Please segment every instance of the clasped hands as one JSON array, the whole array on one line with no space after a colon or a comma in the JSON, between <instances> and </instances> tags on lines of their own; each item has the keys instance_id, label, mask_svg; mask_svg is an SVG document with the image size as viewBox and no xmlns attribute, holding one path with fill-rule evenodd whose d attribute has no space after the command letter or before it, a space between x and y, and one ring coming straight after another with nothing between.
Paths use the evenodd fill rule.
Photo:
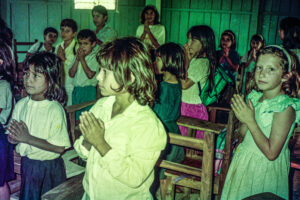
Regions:
<instances>
[{"instance_id":1,"label":"clasped hands","mask_svg":"<svg viewBox=\"0 0 300 200\"><path fill-rule=\"evenodd\" d=\"M246 103L240 95L236 94L234 94L231 100L232 102L231 107L239 121L248 125L254 122L255 122L254 108L252 103L248 98L247 103Z\"/></svg>"},{"instance_id":2,"label":"clasped hands","mask_svg":"<svg viewBox=\"0 0 300 200\"><path fill-rule=\"evenodd\" d=\"M104 124L102 120L96 118L93 113L86 111L84 113L83 111L80 117L80 121L79 128L85 140L94 146L105 142L104 136L105 130Z\"/></svg>"},{"instance_id":3,"label":"clasped hands","mask_svg":"<svg viewBox=\"0 0 300 200\"><path fill-rule=\"evenodd\" d=\"M22 120L19 122L15 120L12 120L10 124L7 129L9 131L8 140L10 143L15 144L20 143L18 142L26 143L30 140L31 136L29 133L28 127L27 126Z\"/></svg>"}]
</instances>

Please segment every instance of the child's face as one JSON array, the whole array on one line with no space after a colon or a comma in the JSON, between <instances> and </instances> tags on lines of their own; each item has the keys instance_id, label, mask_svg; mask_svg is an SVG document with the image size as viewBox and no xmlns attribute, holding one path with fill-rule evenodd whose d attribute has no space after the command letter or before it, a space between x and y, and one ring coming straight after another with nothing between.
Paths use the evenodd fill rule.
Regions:
<instances>
[{"instance_id":1,"label":"child's face","mask_svg":"<svg viewBox=\"0 0 300 200\"><path fill-rule=\"evenodd\" d=\"M258 50L262 47L262 43L259 41L253 40L252 39L251 44L252 49Z\"/></svg>"},{"instance_id":2,"label":"child's face","mask_svg":"<svg viewBox=\"0 0 300 200\"><path fill-rule=\"evenodd\" d=\"M61 36L63 41L69 41L73 40L76 35L76 32L73 32L72 28L67 26L62 26L60 30L61 32Z\"/></svg>"},{"instance_id":3,"label":"child's face","mask_svg":"<svg viewBox=\"0 0 300 200\"><path fill-rule=\"evenodd\" d=\"M108 16L105 16L102 14L95 11L94 10L92 14L93 18L93 22L96 27L102 26L106 23L107 17Z\"/></svg>"},{"instance_id":4,"label":"child's face","mask_svg":"<svg viewBox=\"0 0 300 200\"><path fill-rule=\"evenodd\" d=\"M47 90L47 82L45 78L44 74L36 72L35 71L35 67L34 65L30 65L28 70L24 75L24 84L26 92L30 95L32 99L38 101L43 100L45 99L44 95Z\"/></svg>"},{"instance_id":5,"label":"child's face","mask_svg":"<svg viewBox=\"0 0 300 200\"><path fill-rule=\"evenodd\" d=\"M202 44L200 40L192 38L192 37L190 33L189 36L188 45L191 57L193 57L199 54L202 49Z\"/></svg>"},{"instance_id":6,"label":"child's face","mask_svg":"<svg viewBox=\"0 0 300 200\"><path fill-rule=\"evenodd\" d=\"M45 36L44 34L44 39L45 43L47 43L51 45L52 45L57 41L57 37L58 37L56 33L51 32L47 33Z\"/></svg>"},{"instance_id":7,"label":"child's face","mask_svg":"<svg viewBox=\"0 0 300 200\"><path fill-rule=\"evenodd\" d=\"M149 25L153 25L154 24L155 16L155 12L151 9L149 9L145 11L145 22L146 20Z\"/></svg>"},{"instance_id":8,"label":"child's face","mask_svg":"<svg viewBox=\"0 0 300 200\"><path fill-rule=\"evenodd\" d=\"M272 91L276 92L281 90L281 86L283 81L284 81L282 77L283 75L283 70L281 65L280 64L280 58L271 54L266 54L259 56L256 66L255 75L255 81L259 89L263 91Z\"/></svg>"},{"instance_id":9,"label":"child's face","mask_svg":"<svg viewBox=\"0 0 300 200\"><path fill-rule=\"evenodd\" d=\"M161 57L157 56L156 57L155 63L157 68L157 72L158 74L162 74L163 72L161 70L163 66L163 63Z\"/></svg>"},{"instance_id":10,"label":"child's face","mask_svg":"<svg viewBox=\"0 0 300 200\"><path fill-rule=\"evenodd\" d=\"M82 39L78 38L79 48L81 48L83 51L85 55L87 55L91 53L96 44L96 42L92 42L91 43L90 38Z\"/></svg>"},{"instance_id":11,"label":"child's face","mask_svg":"<svg viewBox=\"0 0 300 200\"><path fill-rule=\"evenodd\" d=\"M281 41L282 40L284 39L284 30L280 29L278 31Z\"/></svg>"},{"instance_id":12,"label":"child's face","mask_svg":"<svg viewBox=\"0 0 300 200\"><path fill-rule=\"evenodd\" d=\"M116 95L119 93L115 91L112 89L117 89L119 88L119 84L116 82L113 71L106 69L101 67L100 71L97 77L99 89L100 89L101 95L105 96L109 96Z\"/></svg>"},{"instance_id":13,"label":"child's face","mask_svg":"<svg viewBox=\"0 0 300 200\"><path fill-rule=\"evenodd\" d=\"M231 36L225 35L224 34L221 38L221 47L222 49L229 48L232 46L232 41L230 37Z\"/></svg>"}]
</instances>

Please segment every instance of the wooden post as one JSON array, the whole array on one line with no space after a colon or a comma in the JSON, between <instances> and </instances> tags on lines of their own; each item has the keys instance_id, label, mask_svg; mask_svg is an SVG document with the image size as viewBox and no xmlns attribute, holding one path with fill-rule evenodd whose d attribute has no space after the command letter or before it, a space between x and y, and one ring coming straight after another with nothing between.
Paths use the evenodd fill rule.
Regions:
<instances>
[{"instance_id":1,"label":"wooden post","mask_svg":"<svg viewBox=\"0 0 300 200\"><path fill-rule=\"evenodd\" d=\"M211 132L205 132L203 149L203 153L202 170L201 182L200 199L204 199L207 200L212 199L213 183L213 170L214 150L214 146L215 134Z\"/></svg>"}]
</instances>

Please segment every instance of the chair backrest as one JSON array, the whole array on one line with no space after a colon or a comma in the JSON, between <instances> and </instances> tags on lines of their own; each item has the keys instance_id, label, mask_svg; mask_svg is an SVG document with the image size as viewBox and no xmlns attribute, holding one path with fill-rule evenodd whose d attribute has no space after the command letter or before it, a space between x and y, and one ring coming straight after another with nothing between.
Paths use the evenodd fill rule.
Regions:
<instances>
[{"instance_id":1,"label":"chair backrest","mask_svg":"<svg viewBox=\"0 0 300 200\"><path fill-rule=\"evenodd\" d=\"M19 62L18 59L18 54L26 54L29 47L38 41L36 38L33 42L19 42L15 39L13 40L14 54L17 67ZM19 46L24 46L22 47Z\"/></svg>"},{"instance_id":2,"label":"chair backrest","mask_svg":"<svg viewBox=\"0 0 300 200\"><path fill-rule=\"evenodd\" d=\"M67 118L69 126L68 127L70 135L71 142L73 145L75 141L78 137L78 134L76 132L76 126L78 123L75 118L76 111L80 110L91 105L95 104L97 101L98 100L95 100L91 101L85 102L78 104L65 107L65 110L67 114Z\"/></svg>"},{"instance_id":3,"label":"chair backrest","mask_svg":"<svg viewBox=\"0 0 300 200\"><path fill-rule=\"evenodd\" d=\"M224 126L202 120L184 116L181 116L178 121L178 125L184 126L190 129L194 129L204 131L204 139L198 139L193 137L189 137L183 136L176 134L168 133L169 138L168 143L203 151L202 163L202 167L201 169L182 164L176 163L169 161L163 160L157 163L159 166L163 168L198 177L201 177L201 182L196 182L194 181L190 182L190 186L193 185L192 187L201 191L200 195L200 199L211 199L212 195L213 187L213 167L215 139L215 134L220 133ZM198 161L201 162L201 160Z\"/></svg>"}]
</instances>

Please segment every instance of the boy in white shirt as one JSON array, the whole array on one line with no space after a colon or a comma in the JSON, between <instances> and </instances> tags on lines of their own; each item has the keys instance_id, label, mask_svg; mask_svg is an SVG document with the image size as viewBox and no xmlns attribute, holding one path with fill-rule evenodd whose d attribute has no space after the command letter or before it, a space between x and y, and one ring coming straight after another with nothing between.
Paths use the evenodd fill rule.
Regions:
<instances>
[{"instance_id":1,"label":"boy in white shirt","mask_svg":"<svg viewBox=\"0 0 300 200\"><path fill-rule=\"evenodd\" d=\"M72 105L72 94L74 87L72 83L72 79L69 75L69 68L68 68L73 60L76 56L76 52L78 48L78 45L75 39L75 37L77 33L77 23L72 19L65 19L61 21L60 29L61 37L63 41L59 44L56 47L56 51L55 51L58 57L63 61L64 65L64 70L60 71L63 72L60 76L61 76L62 83L66 90L67 96L67 106Z\"/></svg>"},{"instance_id":2,"label":"boy in white shirt","mask_svg":"<svg viewBox=\"0 0 300 200\"><path fill-rule=\"evenodd\" d=\"M100 69L99 63L97 62L96 55L99 49L96 45L97 38L94 32L88 29L84 29L79 32L77 36L79 47L77 51L76 57L73 61L71 67L69 71L69 76L73 78L73 82L74 88L72 95L72 103L77 104L88 101L95 100L96 98L96 90L97 82L96 77ZM89 110L89 107L76 112L76 119L79 119L80 113L85 110Z\"/></svg>"},{"instance_id":3,"label":"boy in white shirt","mask_svg":"<svg viewBox=\"0 0 300 200\"><path fill-rule=\"evenodd\" d=\"M55 28L51 27L47 27L44 31L44 42L37 42L33 45L31 46L26 55L26 57L36 52L45 51L53 53L55 52L55 48L53 45L56 43L58 35L58 31Z\"/></svg>"}]
</instances>

